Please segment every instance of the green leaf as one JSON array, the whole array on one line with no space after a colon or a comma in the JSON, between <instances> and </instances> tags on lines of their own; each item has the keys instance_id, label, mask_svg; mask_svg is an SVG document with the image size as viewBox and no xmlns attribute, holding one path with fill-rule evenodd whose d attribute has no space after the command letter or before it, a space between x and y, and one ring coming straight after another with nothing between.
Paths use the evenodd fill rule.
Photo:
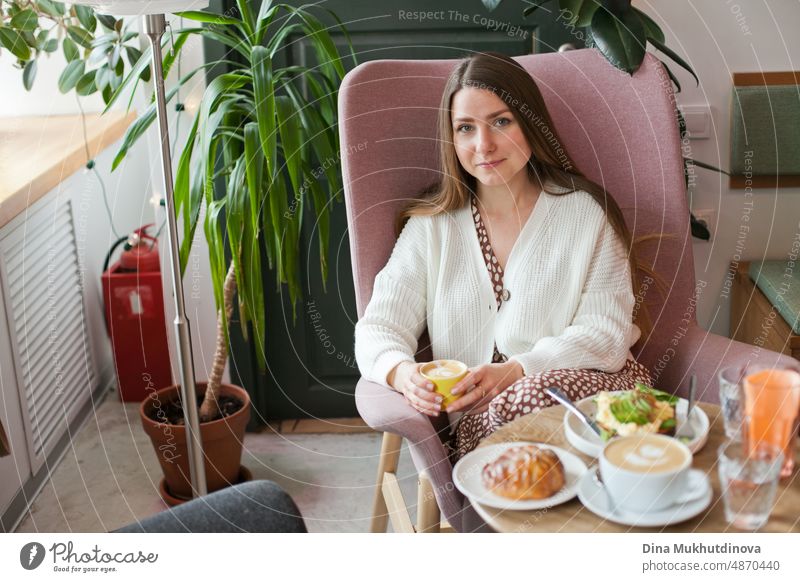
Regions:
<instances>
[{"instance_id":1,"label":"green leaf","mask_svg":"<svg viewBox=\"0 0 800 582\"><path fill-rule=\"evenodd\" d=\"M108 47L111 45L117 44L119 41L119 37L117 33L111 32L113 33L107 33L94 38L93 37L92 44L93 47L104 46Z\"/></svg>"},{"instance_id":2,"label":"green leaf","mask_svg":"<svg viewBox=\"0 0 800 582\"><path fill-rule=\"evenodd\" d=\"M23 85L26 90L30 91L33 85L35 78L37 70L37 60L31 60L26 63L23 72Z\"/></svg>"},{"instance_id":3,"label":"green leaf","mask_svg":"<svg viewBox=\"0 0 800 582\"><path fill-rule=\"evenodd\" d=\"M523 0L523 4L527 5L523 11L523 15L525 18L541 7L552 0Z\"/></svg>"},{"instance_id":4,"label":"green leaf","mask_svg":"<svg viewBox=\"0 0 800 582\"><path fill-rule=\"evenodd\" d=\"M184 235L180 247L180 255L181 275L185 273L197 223L197 218L202 200L202 196L196 196L197 216L194 212L194 204L190 197L190 168L196 140L199 117L196 115L182 151L175 176L174 194L176 213L183 217Z\"/></svg>"},{"instance_id":5,"label":"green leaf","mask_svg":"<svg viewBox=\"0 0 800 582\"><path fill-rule=\"evenodd\" d=\"M80 56L79 50L74 42L69 38L64 38L62 47L65 57L68 62L78 59Z\"/></svg>"},{"instance_id":6,"label":"green leaf","mask_svg":"<svg viewBox=\"0 0 800 582\"><path fill-rule=\"evenodd\" d=\"M303 213L303 199L302 144L303 135L300 128L299 117L292 104L291 100L286 96L278 96L275 101L281 144L296 204L294 211L289 213L282 246L283 262L293 309L293 317L296 317L295 307L300 291L299 264L297 250L299 243L300 230Z\"/></svg>"},{"instance_id":7,"label":"green leaf","mask_svg":"<svg viewBox=\"0 0 800 582\"><path fill-rule=\"evenodd\" d=\"M633 9L639 16L645 29L646 36L648 40L655 38L658 42L665 43L665 37L663 32L657 23L650 18L647 14L635 7Z\"/></svg>"},{"instance_id":8,"label":"green leaf","mask_svg":"<svg viewBox=\"0 0 800 582\"><path fill-rule=\"evenodd\" d=\"M103 45L94 47L89 55L88 59L88 63L93 65L101 62L107 59L108 54L111 49L110 45Z\"/></svg>"},{"instance_id":9,"label":"green leaf","mask_svg":"<svg viewBox=\"0 0 800 582\"><path fill-rule=\"evenodd\" d=\"M250 42L254 41L253 36L256 26L255 17L252 10L250 0L236 0L237 6L242 17L242 22L244 26L247 36L250 37Z\"/></svg>"},{"instance_id":10,"label":"green leaf","mask_svg":"<svg viewBox=\"0 0 800 582\"><path fill-rule=\"evenodd\" d=\"M303 137L300 126L300 119L290 99L286 96L278 96L275 100L279 132L286 165L293 188L295 192L300 191L303 182L302 167L302 145Z\"/></svg>"},{"instance_id":11,"label":"green leaf","mask_svg":"<svg viewBox=\"0 0 800 582\"><path fill-rule=\"evenodd\" d=\"M272 6L272 0L263 0L260 7L256 22L256 42L252 44L263 44L263 38L274 17L278 12L280 6Z\"/></svg>"},{"instance_id":12,"label":"green leaf","mask_svg":"<svg viewBox=\"0 0 800 582\"><path fill-rule=\"evenodd\" d=\"M125 50L128 61L131 66L135 66L135 65L139 60L142 56L142 52L138 49L134 47L130 46L124 46Z\"/></svg>"},{"instance_id":13,"label":"green leaf","mask_svg":"<svg viewBox=\"0 0 800 582\"><path fill-rule=\"evenodd\" d=\"M227 330L227 318L223 306L223 287L227 269L225 258L225 248L221 225L222 221L222 212L225 206L226 199L213 200L208 206L204 223L204 230L209 250L209 260L212 284L216 304L223 324L223 328Z\"/></svg>"},{"instance_id":14,"label":"green leaf","mask_svg":"<svg viewBox=\"0 0 800 582\"><path fill-rule=\"evenodd\" d=\"M319 245L320 263L320 267L324 292L327 292L327 286L328 266L327 259L330 235L330 201L318 180L309 180L309 188L314 205L314 209L316 217L316 222L313 230L316 231ZM306 173L311 174L307 169Z\"/></svg>"},{"instance_id":15,"label":"green leaf","mask_svg":"<svg viewBox=\"0 0 800 582\"><path fill-rule=\"evenodd\" d=\"M140 117L129 126L123 138L122 143L112 163L112 171L121 163L128 151L145 132L156 118L156 107L155 103L151 103ZM168 104L180 88L180 85L170 88L170 90L166 93L165 100Z\"/></svg>"},{"instance_id":16,"label":"green leaf","mask_svg":"<svg viewBox=\"0 0 800 582\"><path fill-rule=\"evenodd\" d=\"M95 82L96 70L92 70L84 74L79 80L76 85L76 91L79 95L84 96L88 95L96 91L97 89Z\"/></svg>"},{"instance_id":17,"label":"green leaf","mask_svg":"<svg viewBox=\"0 0 800 582\"><path fill-rule=\"evenodd\" d=\"M175 14L189 20L206 23L217 25L241 25L242 21L238 19L227 16L213 14L200 11L184 11L180 12L176 12Z\"/></svg>"},{"instance_id":18,"label":"green leaf","mask_svg":"<svg viewBox=\"0 0 800 582\"><path fill-rule=\"evenodd\" d=\"M132 82L135 86L131 91L132 95L135 90L138 80L149 65L152 53L152 48L148 46L141 57L121 83L120 86L114 89L114 93L110 100L106 103L106 107L104 112L108 111L112 105L116 102L119 97Z\"/></svg>"},{"instance_id":19,"label":"green leaf","mask_svg":"<svg viewBox=\"0 0 800 582\"><path fill-rule=\"evenodd\" d=\"M116 24L116 20L113 16L104 14L95 14L95 16L100 23L103 27L110 31L114 31Z\"/></svg>"},{"instance_id":20,"label":"green leaf","mask_svg":"<svg viewBox=\"0 0 800 582\"><path fill-rule=\"evenodd\" d=\"M118 75L122 75L124 71L124 64L122 61L122 49L120 45L115 45L111 51L111 54L109 62L110 68L116 71ZM121 71L120 69L120 64L123 68Z\"/></svg>"},{"instance_id":21,"label":"green leaf","mask_svg":"<svg viewBox=\"0 0 800 582\"><path fill-rule=\"evenodd\" d=\"M19 12L12 17L10 21L11 27L21 31L35 31L38 25L38 17L35 11L29 8L27 8Z\"/></svg>"},{"instance_id":22,"label":"green leaf","mask_svg":"<svg viewBox=\"0 0 800 582\"><path fill-rule=\"evenodd\" d=\"M266 370L266 334L265 305L262 272L262 264L259 240L256 232L249 228L244 228L241 244L242 248L242 264L244 273L246 273L244 294L253 329L253 341L256 358L260 371ZM250 218L246 217L245 222Z\"/></svg>"},{"instance_id":23,"label":"green leaf","mask_svg":"<svg viewBox=\"0 0 800 582\"><path fill-rule=\"evenodd\" d=\"M91 34L82 28L74 25L67 25L67 34L79 45L90 50L92 47L93 38Z\"/></svg>"},{"instance_id":24,"label":"green leaf","mask_svg":"<svg viewBox=\"0 0 800 582\"><path fill-rule=\"evenodd\" d=\"M36 0L36 3L42 11L51 16L57 18L64 15L65 11L65 7L63 3L59 2L54 2L50 0Z\"/></svg>"},{"instance_id":25,"label":"green leaf","mask_svg":"<svg viewBox=\"0 0 800 582\"><path fill-rule=\"evenodd\" d=\"M105 63L104 65L97 69L95 79L95 83L98 89L102 91L107 87L109 87L111 82L111 78L114 74L108 67Z\"/></svg>"},{"instance_id":26,"label":"green leaf","mask_svg":"<svg viewBox=\"0 0 800 582\"><path fill-rule=\"evenodd\" d=\"M87 31L91 33L95 31L97 23L94 12L90 7L76 4L73 7L76 13L77 18L81 24Z\"/></svg>"},{"instance_id":27,"label":"green leaf","mask_svg":"<svg viewBox=\"0 0 800 582\"><path fill-rule=\"evenodd\" d=\"M298 10L296 12L305 23L307 29L314 49L321 67L325 70L332 67L339 79L344 78L345 72L341 58L330 35L322 24L314 17L309 12ZM327 76L334 77L332 72Z\"/></svg>"},{"instance_id":28,"label":"green leaf","mask_svg":"<svg viewBox=\"0 0 800 582\"><path fill-rule=\"evenodd\" d=\"M656 39L652 38L647 39L659 50L668 56L672 60L691 74L695 80L698 87L699 85L699 80L697 76L689 65L675 53L664 44Z\"/></svg>"},{"instance_id":29,"label":"green leaf","mask_svg":"<svg viewBox=\"0 0 800 582\"><path fill-rule=\"evenodd\" d=\"M251 122L244 125L244 148L246 163L246 176L250 202L250 227L256 234L259 230L258 223L258 217L264 198L265 191L264 182L264 168L266 161L263 154L259 137L259 127L257 123Z\"/></svg>"},{"instance_id":30,"label":"green leaf","mask_svg":"<svg viewBox=\"0 0 800 582\"><path fill-rule=\"evenodd\" d=\"M662 62L662 64L672 82L676 85L676 93L681 92L681 86L678 80L674 74L671 70L666 64L667 63Z\"/></svg>"},{"instance_id":31,"label":"green leaf","mask_svg":"<svg viewBox=\"0 0 800 582\"><path fill-rule=\"evenodd\" d=\"M331 126L335 125L337 113L337 105L336 100L337 96L337 92L335 88L324 88L315 76L310 74L306 74L305 79L314 98L314 107L318 110L326 125ZM328 80L323 77L322 81Z\"/></svg>"},{"instance_id":32,"label":"green leaf","mask_svg":"<svg viewBox=\"0 0 800 582\"><path fill-rule=\"evenodd\" d=\"M48 53L54 53L58 48L58 39L54 38L53 39L49 39L45 42L44 47L44 51Z\"/></svg>"},{"instance_id":33,"label":"green leaf","mask_svg":"<svg viewBox=\"0 0 800 582\"><path fill-rule=\"evenodd\" d=\"M173 65L178 57L185 43L189 37L189 33L180 33L175 36L174 42L172 46L172 50L168 51L164 57L162 69L163 69L164 78L167 78Z\"/></svg>"},{"instance_id":34,"label":"green leaf","mask_svg":"<svg viewBox=\"0 0 800 582\"><path fill-rule=\"evenodd\" d=\"M592 19L590 30L595 46L613 66L632 74L636 71L644 59L646 42L644 27L638 15L634 11L629 10L615 16L603 8L596 11Z\"/></svg>"},{"instance_id":35,"label":"green leaf","mask_svg":"<svg viewBox=\"0 0 800 582\"><path fill-rule=\"evenodd\" d=\"M244 187L244 158L239 158L235 163L227 181L227 205L226 216L227 226L226 230L240 298L239 305L240 317L243 331L246 330L249 317L249 313L246 307L248 303L249 282L247 276L242 267L242 239L244 232L245 215L247 206L247 191Z\"/></svg>"},{"instance_id":36,"label":"green leaf","mask_svg":"<svg viewBox=\"0 0 800 582\"><path fill-rule=\"evenodd\" d=\"M59 78L58 85L60 93L66 93L73 89L84 73L84 62L80 60L74 60L69 62Z\"/></svg>"},{"instance_id":37,"label":"green leaf","mask_svg":"<svg viewBox=\"0 0 800 582\"><path fill-rule=\"evenodd\" d=\"M563 21L568 25L582 28L590 25L593 17L600 5L594 0L560 0L559 19Z\"/></svg>"},{"instance_id":38,"label":"green leaf","mask_svg":"<svg viewBox=\"0 0 800 582\"><path fill-rule=\"evenodd\" d=\"M300 116L305 137L305 145L310 146L316 156L317 169L304 168L305 175L315 178L307 181L317 181L321 173L325 173L330 189L334 190L338 189L340 183L339 172L339 154L336 150L337 139L332 127L324 121L318 110L319 102L308 103L304 100L302 94L290 85L286 85L287 92Z\"/></svg>"},{"instance_id":39,"label":"green leaf","mask_svg":"<svg viewBox=\"0 0 800 582\"><path fill-rule=\"evenodd\" d=\"M31 58L30 49L24 38L17 31L4 27L0 27L0 44L8 50L15 56L22 61L26 61Z\"/></svg>"},{"instance_id":40,"label":"green leaf","mask_svg":"<svg viewBox=\"0 0 800 582\"><path fill-rule=\"evenodd\" d=\"M283 175L277 172L270 183L269 200L269 216L271 220L262 222L262 228L266 237L271 234L271 243L276 264L276 281L279 287L281 282L286 282L285 262L282 250L283 246L284 218L288 210L287 199L287 193Z\"/></svg>"},{"instance_id":41,"label":"green leaf","mask_svg":"<svg viewBox=\"0 0 800 582\"><path fill-rule=\"evenodd\" d=\"M277 141L275 99L272 77L272 62L266 47L256 46L252 48L251 63L253 75L253 80L256 118L258 125L260 138L267 164L267 171L270 176L276 175L277 157Z\"/></svg>"}]
</instances>

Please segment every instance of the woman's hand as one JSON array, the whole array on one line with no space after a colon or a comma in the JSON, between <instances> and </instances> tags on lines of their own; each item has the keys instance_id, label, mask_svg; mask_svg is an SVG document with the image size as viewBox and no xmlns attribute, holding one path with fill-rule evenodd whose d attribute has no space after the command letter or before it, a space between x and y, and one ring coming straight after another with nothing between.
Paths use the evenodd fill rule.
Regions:
<instances>
[{"instance_id":1,"label":"woman's hand","mask_svg":"<svg viewBox=\"0 0 800 582\"><path fill-rule=\"evenodd\" d=\"M512 359L504 363L486 364L471 368L468 373L459 383L455 385L452 391L453 395L462 395L447 407L446 412L465 412L469 414L475 414L483 412L488 409L489 404L492 399L525 375L521 365Z\"/></svg>"},{"instance_id":2,"label":"woman's hand","mask_svg":"<svg viewBox=\"0 0 800 582\"><path fill-rule=\"evenodd\" d=\"M387 383L404 396L411 406L420 412L429 416L439 416L441 408L442 396L434 391L434 385L418 372L423 363L410 362L406 361L399 364L390 372L387 378Z\"/></svg>"}]
</instances>

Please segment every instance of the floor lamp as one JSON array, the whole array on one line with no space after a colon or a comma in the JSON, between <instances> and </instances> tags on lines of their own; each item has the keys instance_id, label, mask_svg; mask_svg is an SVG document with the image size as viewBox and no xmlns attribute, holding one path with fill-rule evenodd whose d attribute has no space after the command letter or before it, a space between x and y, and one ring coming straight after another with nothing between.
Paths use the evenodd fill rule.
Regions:
<instances>
[{"instance_id":1,"label":"floor lamp","mask_svg":"<svg viewBox=\"0 0 800 582\"><path fill-rule=\"evenodd\" d=\"M101 13L115 15L144 17L145 30L152 47L152 77L154 81L167 217L167 235L171 271L175 312L174 324L180 372L180 388L184 411L191 484L195 497L205 495L207 490L202 443L200 436L198 409L196 405L194 367L189 323L186 317L181 271L173 186L170 145L163 74L161 41L166 27L165 14L191 9L198 10L207 7L209 0L72 0L72 4L86 5Z\"/></svg>"}]
</instances>

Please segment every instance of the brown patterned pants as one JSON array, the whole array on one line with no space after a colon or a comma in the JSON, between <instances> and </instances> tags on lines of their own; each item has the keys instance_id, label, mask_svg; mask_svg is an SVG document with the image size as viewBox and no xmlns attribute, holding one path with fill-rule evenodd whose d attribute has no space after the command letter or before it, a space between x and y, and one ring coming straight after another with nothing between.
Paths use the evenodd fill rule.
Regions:
<instances>
[{"instance_id":1,"label":"brown patterned pants","mask_svg":"<svg viewBox=\"0 0 800 582\"><path fill-rule=\"evenodd\" d=\"M563 369L551 370L530 376L523 377L494 398L485 412L474 414L464 414L458 422L453 457L453 463L477 447L481 440L495 431L501 426L519 417L552 405L556 403L542 390L549 386L559 386L572 400L576 401L601 391L629 390L634 388L636 381L651 385L652 380L647 368L635 361L629 359L620 371L613 373L582 369Z\"/></svg>"}]
</instances>

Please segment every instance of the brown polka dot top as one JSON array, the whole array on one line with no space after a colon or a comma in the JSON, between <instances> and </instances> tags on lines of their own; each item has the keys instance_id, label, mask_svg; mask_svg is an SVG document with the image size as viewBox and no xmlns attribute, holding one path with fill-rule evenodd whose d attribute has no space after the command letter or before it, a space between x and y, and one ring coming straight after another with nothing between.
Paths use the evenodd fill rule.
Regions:
<instances>
[{"instance_id":1,"label":"brown polka dot top","mask_svg":"<svg viewBox=\"0 0 800 582\"><path fill-rule=\"evenodd\" d=\"M471 198L472 212L474 221L482 253L493 288L495 295L498 311L501 307L503 302L502 296L503 288L503 269L496 257L490 244L487 231L478 209L476 198L474 196ZM493 354L492 363L501 363L507 361L507 356L499 352L495 343Z\"/></svg>"}]
</instances>

